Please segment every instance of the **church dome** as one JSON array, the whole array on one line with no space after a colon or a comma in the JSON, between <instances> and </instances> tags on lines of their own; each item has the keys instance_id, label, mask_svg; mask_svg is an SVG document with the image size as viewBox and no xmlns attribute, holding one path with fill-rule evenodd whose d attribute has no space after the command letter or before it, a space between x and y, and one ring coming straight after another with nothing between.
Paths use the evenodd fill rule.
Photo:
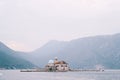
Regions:
<instances>
[{"instance_id":1,"label":"church dome","mask_svg":"<svg viewBox=\"0 0 120 80\"><path fill-rule=\"evenodd\" d=\"M50 61L47 63L52 64L54 63L54 60L48 60Z\"/></svg>"}]
</instances>

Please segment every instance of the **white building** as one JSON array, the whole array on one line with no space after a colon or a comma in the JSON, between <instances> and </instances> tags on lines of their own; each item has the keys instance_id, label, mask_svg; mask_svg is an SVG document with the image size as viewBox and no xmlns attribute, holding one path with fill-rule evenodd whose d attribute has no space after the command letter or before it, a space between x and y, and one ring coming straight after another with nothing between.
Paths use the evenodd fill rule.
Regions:
<instances>
[{"instance_id":1,"label":"white building","mask_svg":"<svg viewBox=\"0 0 120 80\"><path fill-rule=\"evenodd\" d=\"M69 64L64 61L59 61L56 57L55 60L49 60L48 64L45 66L47 72L48 71L69 71L70 69L68 65Z\"/></svg>"}]
</instances>

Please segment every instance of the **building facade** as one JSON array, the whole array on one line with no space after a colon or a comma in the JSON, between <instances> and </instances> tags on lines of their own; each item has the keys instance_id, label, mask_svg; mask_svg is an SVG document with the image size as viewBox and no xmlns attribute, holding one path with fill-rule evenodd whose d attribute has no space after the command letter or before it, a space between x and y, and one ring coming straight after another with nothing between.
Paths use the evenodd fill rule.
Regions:
<instances>
[{"instance_id":1,"label":"building facade","mask_svg":"<svg viewBox=\"0 0 120 80\"><path fill-rule=\"evenodd\" d=\"M64 61L59 61L56 57L55 60L49 60L48 64L45 66L46 71L69 71L70 69L68 65L69 64Z\"/></svg>"}]
</instances>

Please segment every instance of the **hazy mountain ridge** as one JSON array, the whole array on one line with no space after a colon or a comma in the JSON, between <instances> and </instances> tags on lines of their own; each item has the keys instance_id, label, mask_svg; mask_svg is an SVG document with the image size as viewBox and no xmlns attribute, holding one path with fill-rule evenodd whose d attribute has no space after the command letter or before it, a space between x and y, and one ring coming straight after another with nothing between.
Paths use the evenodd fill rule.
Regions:
<instances>
[{"instance_id":1,"label":"hazy mountain ridge","mask_svg":"<svg viewBox=\"0 0 120 80\"><path fill-rule=\"evenodd\" d=\"M17 53L19 53L11 49L6 46L1 42L0 43L0 68L11 69L18 69L29 68L33 68L34 66L32 63L26 60L19 56L18 55Z\"/></svg>"},{"instance_id":2,"label":"hazy mountain ridge","mask_svg":"<svg viewBox=\"0 0 120 80\"><path fill-rule=\"evenodd\" d=\"M21 65L22 63L27 64L28 63L29 65L29 62L26 62L25 59L31 62L36 65L40 67L44 67L50 59L54 59L54 57L59 57L57 58L63 60L67 61L72 68L96 68L96 66L104 66L104 68L116 69L120 69L120 34L116 34L114 35L107 35L91 37L82 38L73 40L68 42L62 41L51 41L46 44L42 47L34 51L29 53L21 52L17 52L10 49L3 44L1 44L5 46L1 47L0 48L0 64L3 64L6 63L8 66L9 62L9 61L13 60L12 62L15 63L11 65L17 64L16 63L12 58L16 58L20 57L24 58L23 60L19 59L18 62L21 61L22 61ZM5 57L9 55L10 58L7 58ZM13 54L16 54L12 56L11 55ZM3 61L4 63L2 63L2 59ZM9 54L10 52L11 54ZM4 67L3 65L2 67ZM0 66L1 68L1 65Z\"/></svg>"},{"instance_id":3,"label":"hazy mountain ridge","mask_svg":"<svg viewBox=\"0 0 120 80\"><path fill-rule=\"evenodd\" d=\"M26 55L24 55L24 59L25 57L28 61L29 60L36 65L41 66L39 67L44 67L48 62L49 60L55 58L53 57L58 56L58 53L63 50L68 43L69 42L60 41L52 40L50 41L42 47L38 49L37 49L34 51Z\"/></svg>"},{"instance_id":4,"label":"hazy mountain ridge","mask_svg":"<svg viewBox=\"0 0 120 80\"><path fill-rule=\"evenodd\" d=\"M116 35L97 36L93 37L80 38L80 39L73 40L69 42L59 42L59 41L54 43L55 42L50 43L52 42L47 43L46 45L41 48L40 48L34 52L33 53L33 58L36 54L37 57L34 60L34 62L38 61L37 62L36 64L40 66L44 66L49 61L47 60L52 59L57 56L59 58L68 61L68 62L72 67L77 68L94 68L98 65L104 66L106 68L116 69L120 68L120 63L119 65L120 57L120 34L116 34ZM64 47L61 47L61 45L64 45ZM52 43L53 44L55 45L53 47Z\"/></svg>"},{"instance_id":5,"label":"hazy mountain ridge","mask_svg":"<svg viewBox=\"0 0 120 80\"><path fill-rule=\"evenodd\" d=\"M76 64L79 64L79 67L83 68L88 67L86 68L91 68L97 65L102 65L106 67L104 68L120 68L119 61L120 60L118 60L120 56L117 55L120 55L119 51L120 47L119 45L120 43L120 36L114 35L112 36L100 36L94 37L84 38L76 40L71 41L69 45L70 46L65 49L67 51L63 51L62 53L66 52L67 53L66 57L69 59L68 62L71 58L71 60L74 60L70 62ZM73 55L69 58L68 54L69 56L69 54Z\"/></svg>"}]
</instances>

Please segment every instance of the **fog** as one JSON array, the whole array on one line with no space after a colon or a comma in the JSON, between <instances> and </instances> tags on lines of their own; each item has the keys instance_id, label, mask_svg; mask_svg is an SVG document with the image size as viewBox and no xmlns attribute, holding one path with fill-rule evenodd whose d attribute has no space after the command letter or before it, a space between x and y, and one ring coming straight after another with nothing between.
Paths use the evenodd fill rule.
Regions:
<instances>
[{"instance_id":1,"label":"fog","mask_svg":"<svg viewBox=\"0 0 120 80\"><path fill-rule=\"evenodd\" d=\"M58 40L67 41L78 38L89 36L102 35L118 33L120 32L120 14L120 4L119 6L120 2L119 0L0 0L0 41L4 42L6 44L10 47L16 50L30 51L40 47L46 43L51 40Z\"/></svg>"}]
</instances>

